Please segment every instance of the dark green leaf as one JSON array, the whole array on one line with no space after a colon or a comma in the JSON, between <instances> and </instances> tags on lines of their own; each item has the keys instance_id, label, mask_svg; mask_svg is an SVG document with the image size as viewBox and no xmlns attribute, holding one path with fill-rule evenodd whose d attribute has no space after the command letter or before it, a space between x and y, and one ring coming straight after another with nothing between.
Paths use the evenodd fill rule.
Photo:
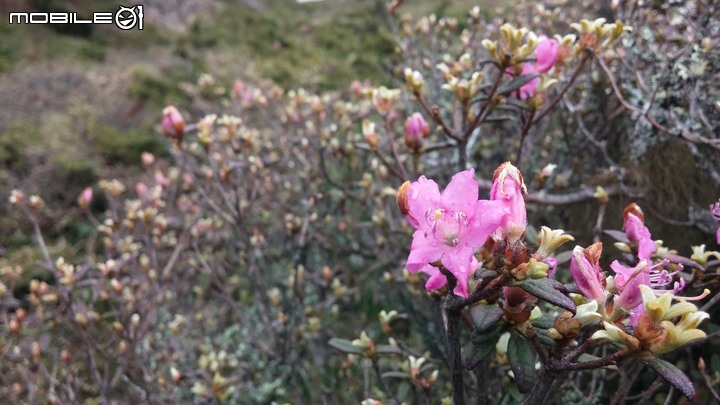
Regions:
<instances>
[{"instance_id":1,"label":"dark green leaf","mask_svg":"<svg viewBox=\"0 0 720 405\"><path fill-rule=\"evenodd\" d=\"M679 255L666 253L661 255L661 257L670 261L670 262L682 264L683 266L688 267L695 268L704 271L705 269L704 267L695 261L689 258Z\"/></svg>"},{"instance_id":2,"label":"dark green leaf","mask_svg":"<svg viewBox=\"0 0 720 405\"><path fill-rule=\"evenodd\" d=\"M644 353L643 355L638 357L643 363L655 371L659 375L666 380L673 386L684 394L687 398L692 400L695 395L695 390L693 385L689 378L679 369L670 363L666 361L659 359L648 353Z\"/></svg>"},{"instance_id":3,"label":"dark green leaf","mask_svg":"<svg viewBox=\"0 0 720 405\"><path fill-rule=\"evenodd\" d=\"M516 284L516 286L535 296L552 304L565 309L575 314L576 310L576 306L572 299L571 299L556 289L547 281L549 279L527 279Z\"/></svg>"},{"instance_id":4,"label":"dark green leaf","mask_svg":"<svg viewBox=\"0 0 720 405\"><path fill-rule=\"evenodd\" d=\"M627 243L629 242L625 233L625 232L620 231L616 230L605 230L602 232L620 242Z\"/></svg>"},{"instance_id":5,"label":"dark green leaf","mask_svg":"<svg viewBox=\"0 0 720 405\"><path fill-rule=\"evenodd\" d=\"M555 258L557 261L559 266L560 265L570 261L572 257L573 253L572 250L569 250L558 253L555 254Z\"/></svg>"},{"instance_id":6,"label":"dark green leaf","mask_svg":"<svg viewBox=\"0 0 720 405\"><path fill-rule=\"evenodd\" d=\"M535 379L535 365L534 352L532 346L526 338L518 333L512 333L509 340L507 352L508 360L512 369L517 387L521 393L526 393L531 390Z\"/></svg>"},{"instance_id":7,"label":"dark green leaf","mask_svg":"<svg viewBox=\"0 0 720 405\"><path fill-rule=\"evenodd\" d=\"M406 379L411 377L410 376L407 372L397 371L390 371L382 373L382 378L402 378Z\"/></svg>"},{"instance_id":8,"label":"dark green leaf","mask_svg":"<svg viewBox=\"0 0 720 405\"><path fill-rule=\"evenodd\" d=\"M546 330L554 327L555 317L549 314L545 314L541 316L532 320L531 325L536 329L542 329Z\"/></svg>"},{"instance_id":9,"label":"dark green leaf","mask_svg":"<svg viewBox=\"0 0 720 405\"><path fill-rule=\"evenodd\" d=\"M475 333L471 340L471 346L469 352L469 356L467 357L465 362L466 368L470 370L474 368L491 353L494 351L502 329L502 325L497 324L492 328L482 333Z\"/></svg>"},{"instance_id":10,"label":"dark green leaf","mask_svg":"<svg viewBox=\"0 0 720 405\"><path fill-rule=\"evenodd\" d=\"M362 350L358 347L352 345L352 342L346 339L333 338L327 343L332 347L343 352L353 354L362 354Z\"/></svg>"},{"instance_id":11,"label":"dark green leaf","mask_svg":"<svg viewBox=\"0 0 720 405\"><path fill-rule=\"evenodd\" d=\"M503 310L494 305L477 304L470 309L470 314L474 324L478 332L485 332L494 326L503 316Z\"/></svg>"},{"instance_id":12,"label":"dark green leaf","mask_svg":"<svg viewBox=\"0 0 720 405\"><path fill-rule=\"evenodd\" d=\"M403 352L398 348L393 346L387 345L378 345L374 348L378 354L400 354Z\"/></svg>"},{"instance_id":13,"label":"dark green leaf","mask_svg":"<svg viewBox=\"0 0 720 405\"><path fill-rule=\"evenodd\" d=\"M513 79L508 82L503 83L497 91L498 94L504 94L512 92L517 90L529 82L538 77L539 77L539 73L531 73L529 74L521 75Z\"/></svg>"},{"instance_id":14,"label":"dark green leaf","mask_svg":"<svg viewBox=\"0 0 720 405\"><path fill-rule=\"evenodd\" d=\"M478 279L491 278L497 277L497 273L496 271L482 268L478 269L475 273L475 279L478 280Z\"/></svg>"}]
</instances>

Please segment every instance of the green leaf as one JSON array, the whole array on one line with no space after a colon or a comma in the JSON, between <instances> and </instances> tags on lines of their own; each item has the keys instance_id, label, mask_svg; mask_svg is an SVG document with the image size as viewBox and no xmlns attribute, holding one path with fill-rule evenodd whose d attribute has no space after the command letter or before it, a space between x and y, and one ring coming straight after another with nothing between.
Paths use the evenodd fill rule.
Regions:
<instances>
[{"instance_id":1,"label":"green leaf","mask_svg":"<svg viewBox=\"0 0 720 405\"><path fill-rule=\"evenodd\" d=\"M488 330L498 323L503 316L503 311L497 305L491 305L479 304L474 306L469 310L474 324L478 332L484 332Z\"/></svg>"},{"instance_id":2,"label":"green leaf","mask_svg":"<svg viewBox=\"0 0 720 405\"><path fill-rule=\"evenodd\" d=\"M513 79L508 82L503 83L497 91L498 94L504 94L512 92L517 90L527 83L540 76L538 73L531 73L529 74L521 75Z\"/></svg>"},{"instance_id":3,"label":"green leaf","mask_svg":"<svg viewBox=\"0 0 720 405\"><path fill-rule=\"evenodd\" d=\"M598 360L601 358L587 353L584 353L579 356L580 357L576 360L581 363L591 361ZM617 371L618 369L616 365L607 365L599 368L610 370Z\"/></svg>"},{"instance_id":4,"label":"green leaf","mask_svg":"<svg viewBox=\"0 0 720 405\"><path fill-rule=\"evenodd\" d=\"M688 267L695 268L702 271L706 271L704 267L695 261L689 258L682 256L674 254L667 253L665 254L661 254L660 256L665 259L669 260L670 262L682 264L683 266Z\"/></svg>"},{"instance_id":5,"label":"green leaf","mask_svg":"<svg viewBox=\"0 0 720 405\"><path fill-rule=\"evenodd\" d=\"M333 338L327 343L332 347L343 352L353 354L362 354L362 350L358 347L351 344L353 343L347 339Z\"/></svg>"},{"instance_id":6,"label":"green leaf","mask_svg":"<svg viewBox=\"0 0 720 405\"><path fill-rule=\"evenodd\" d=\"M625 232L620 231L616 230L604 230L603 233L622 243L629 243L629 241L625 233Z\"/></svg>"},{"instance_id":7,"label":"green leaf","mask_svg":"<svg viewBox=\"0 0 720 405\"><path fill-rule=\"evenodd\" d=\"M498 275L496 271L482 268L482 269L477 270L475 273L475 279L494 278Z\"/></svg>"},{"instance_id":8,"label":"green leaf","mask_svg":"<svg viewBox=\"0 0 720 405\"><path fill-rule=\"evenodd\" d=\"M695 395L695 390L693 385L689 378L679 369L672 364L666 361L657 358L647 352L642 355L637 357L646 365L652 369L660 376L669 382L674 387L682 392L688 399L692 400Z\"/></svg>"},{"instance_id":9,"label":"green leaf","mask_svg":"<svg viewBox=\"0 0 720 405\"><path fill-rule=\"evenodd\" d=\"M398 348L393 346L387 345L377 345L375 348L376 353L381 354L400 354L403 352Z\"/></svg>"},{"instance_id":10,"label":"green leaf","mask_svg":"<svg viewBox=\"0 0 720 405\"><path fill-rule=\"evenodd\" d=\"M390 371L382 373L382 378L399 378L406 379L410 378L410 376L407 372L397 371Z\"/></svg>"},{"instance_id":11,"label":"green leaf","mask_svg":"<svg viewBox=\"0 0 720 405\"><path fill-rule=\"evenodd\" d=\"M507 349L508 360L513 371L516 384L521 393L526 393L531 390L535 379L535 365L534 352L532 346L526 338L518 333L511 333Z\"/></svg>"},{"instance_id":12,"label":"green leaf","mask_svg":"<svg viewBox=\"0 0 720 405\"><path fill-rule=\"evenodd\" d=\"M468 370L474 369L484 359L491 353L494 351L501 332L503 328L501 324L496 324L494 327L482 333L475 332L471 340L471 347L469 351L469 355L466 359L465 365Z\"/></svg>"},{"instance_id":13,"label":"green leaf","mask_svg":"<svg viewBox=\"0 0 720 405\"><path fill-rule=\"evenodd\" d=\"M535 296L552 304L565 309L575 314L576 312L576 306L572 299L571 299L555 288L547 280L549 279L529 279L517 283L516 286Z\"/></svg>"}]
</instances>

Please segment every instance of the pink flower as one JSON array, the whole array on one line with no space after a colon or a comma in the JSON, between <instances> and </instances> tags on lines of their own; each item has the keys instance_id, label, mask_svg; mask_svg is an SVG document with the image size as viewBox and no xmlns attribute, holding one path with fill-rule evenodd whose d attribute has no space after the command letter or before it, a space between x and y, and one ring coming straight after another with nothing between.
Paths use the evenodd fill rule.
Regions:
<instances>
[{"instance_id":1,"label":"pink flower","mask_svg":"<svg viewBox=\"0 0 720 405\"><path fill-rule=\"evenodd\" d=\"M488 237L500 224L505 214L502 204L492 201L478 200L478 183L473 179L474 169L456 173L441 195L437 183L422 176L416 182L404 184L398 191L398 205L410 224L416 229L406 265L409 271L414 272L422 270L435 278L429 281L430 287L437 287L442 281L432 269L426 269L430 264L440 260L443 266L459 280L454 292L458 296L468 297L468 278L471 274L475 249L484 245Z\"/></svg>"},{"instance_id":2,"label":"pink flower","mask_svg":"<svg viewBox=\"0 0 720 405\"><path fill-rule=\"evenodd\" d=\"M627 237L630 242L635 243L638 247L638 256L640 260L650 260L651 255L654 253L657 247L651 236L650 232L644 224L644 216L639 206L634 203L630 203L625 209L625 216L624 229Z\"/></svg>"},{"instance_id":3,"label":"pink flower","mask_svg":"<svg viewBox=\"0 0 720 405\"><path fill-rule=\"evenodd\" d=\"M540 37L541 42L536 46L535 51L536 62L534 64L528 63L523 63L521 75L534 74L532 73L545 74L553 67L557 61L558 53L558 45L557 41L553 39L549 39L545 36ZM519 88L519 97L523 100L534 95L539 79L536 77Z\"/></svg>"},{"instance_id":4,"label":"pink flower","mask_svg":"<svg viewBox=\"0 0 720 405\"><path fill-rule=\"evenodd\" d=\"M573 256L571 260L570 273L578 288L584 296L590 299L601 300L605 300L605 278L600 267L598 262L602 251L602 242L597 242L585 249L577 245L573 251Z\"/></svg>"},{"instance_id":5,"label":"pink flower","mask_svg":"<svg viewBox=\"0 0 720 405\"><path fill-rule=\"evenodd\" d=\"M442 274L438 268L430 265L425 265L420 271L430 276L425 285L426 290L430 291L440 289L444 287L447 283L447 278ZM481 265L474 256L471 259L470 270L468 274L468 279ZM456 286L456 291L459 291L459 284L457 288ZM464 296L467 296L467 287L466 291ZM463 295L459 294L456 292L457 295Z\"/></svg>"},{"instance_id":6,"label":"pink flower","mask_svg":"<svg viewBox=\"0 0 720 405\"><path fill-rule=\"evenodd\" d=\"M142 182L137 182L135 186L135 190L138 197L143 197L148 191L148 187Z\"/></svg>"},{"instance_id":7,"label":"pink flower","mask_svg":"<svg viewBox=\"0 0 720 405\"><path fill-rule=\"evenodd\" d=\"M558 52L558 42L554 39L549 39L544 35L539 38L541 42L535 48L536 61L534 67L537 72L543 74L549 71L553 67L557 60Z\"/></svg>"},{"instance_id":8,"label":"pink flower","mask_svg":"<svg viewBox=\"0 0 720 405\"><path fill-rule=\"evenodd\" d=\"M519 92L520 99L523 100L533 96L536 88L539 81L539 77L535 77L520 87ZM521 75L525 75L535 73L539 73L532 64L524 63Z\"/></svg>"},{"instance_id":9,"label":"pink flower","mask_svg":"<svg viewBox=\"0 0 720 405\"><path fill-rule=\"evenodd\" d=\"M499 228L495 230L492 236L496 241L507 239L509 243L513 243L521 238L525 231L527 223L526 216L526 210L523 195L526 191L526 189L523 178L519 170L509 162L505 162L498 167L495 172L493 178L493 182L490 193L490 199L501 203L506 214L503 218Z\"/></svg>"},{"instance_id":10,"label":"pink flower","mask_svg":"<svg viewBox=\"0 0 720 405\"><path fill-rule=\"evenodd\" d=\"M407 118L405 125L405 143L411 150L418 151L422 148L422 139L428 137L430 133L430 128L428 124L421 113L417 112Z\"/></svg>"},{"instance_id":11,"label":"pink flower","mask_svg":"<svg viewBox=\"0 0 720 405\"><path fill-rule=\"evenodd\" d=\"M642 302L642 294L639 285L650 285L650 275L647 261L643 260L636 266L628 268L622 265L616 260L610 266L616 274L614 279L615 285L620 294L615 300L616 305L628 311L636 309Z\"/></svg>"}]
</instances>

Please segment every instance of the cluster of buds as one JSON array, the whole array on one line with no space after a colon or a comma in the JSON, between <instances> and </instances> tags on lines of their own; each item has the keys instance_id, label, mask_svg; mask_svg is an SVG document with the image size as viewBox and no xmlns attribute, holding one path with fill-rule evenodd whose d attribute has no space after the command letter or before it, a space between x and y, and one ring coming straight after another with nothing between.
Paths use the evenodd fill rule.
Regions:
<instances>
[{"instance_id":1,"label":"cluster of buds","mask_svg":"<svg viewBox=\"0 0 720 405\"><path fill-rule=\"evenodd\" d=\"M423 357L408 356L408 362L402 365L402 366L409 374L414 385L423 390L429 390L431 386L437 379L439 372L437 369L433 370L426 378L423 374L430 370L430 365L426 363L427 360Z\"/></svg>"},{"instance_id":2,"label":"cluster of buds","mask_svg":"<svg viewBox=\"0 0 720 405\"><path fill-rule=\"evenodd\" d=\"M404 71L405 81L406 79L406 84L409 90L414 94L419 95L422 93L424 82L423 76L420 72L413 70L407 67Z\"/></svg>"},{"instance_id":3,"label":"cluster of buds","mask_svg":"<svg viewBox=\"0 0 720 405\"><path fill-rule=\"evenodd\" d=\"M372 339L369 338L365 331L362 331L360 337L352 341L352 345L360 349L365 357L372 359L376 357L375 345Z\"/></svg>"},{"instance_id":4,"label":"cluster of buds","mask_svg":"<svg viewBox=\"0 0 720 405\"><path fill-rule=\"evenodd\" d=\"M605 18L599 18L593 21L583 19L578 23L574 23L569 25L579 33L579 39L577 44L576 53L582 52L584 49L591 48L597 51L605 48L616 40L626 31L630 31L630 27L625 27L622 22L618 21L614 23L607 23Z\"/></svg>"}]
</instances>

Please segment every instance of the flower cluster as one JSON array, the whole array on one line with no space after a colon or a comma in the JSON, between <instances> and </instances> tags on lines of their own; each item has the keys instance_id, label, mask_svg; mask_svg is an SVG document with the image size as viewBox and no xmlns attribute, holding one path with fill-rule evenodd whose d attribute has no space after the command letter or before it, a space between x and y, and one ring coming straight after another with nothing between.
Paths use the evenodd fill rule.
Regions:
<instances>
[{"instance_id":1,"label":"flower cluster","mask_svg":"<svg viewBox=\"0 0 720 405\"><path fill-rule=\"evenodd\" d=\"M593 336L597 339L606 339L637 349L645 349L657 353L665 353L683 345L692 340L704 337L704 332L694 328L708 315L685 301L701 299L710 293L706 290L702 295L695 297L683 297L674 295L684 288L686 281L680 276L683 266L658 257L655 261L653 257L658 247L644 223L644 216L639 206L633 203L626 207L624 226L626 243L621 242L617 245L625 251L632 252L639 259L634 265L626 266L616 260L610 265L615 275L606 277L599 264L603 244L598 242L587 248L575 247L571 263L571 275L582 295L589 300L597 302L599 315L604 321L604 328ZM621 329L624 325L634 329L632 336ZM681 301L671 307L672 299ZM676 325L673 321L678 317L682 317Z\"/></svg>"}]
</instances>

